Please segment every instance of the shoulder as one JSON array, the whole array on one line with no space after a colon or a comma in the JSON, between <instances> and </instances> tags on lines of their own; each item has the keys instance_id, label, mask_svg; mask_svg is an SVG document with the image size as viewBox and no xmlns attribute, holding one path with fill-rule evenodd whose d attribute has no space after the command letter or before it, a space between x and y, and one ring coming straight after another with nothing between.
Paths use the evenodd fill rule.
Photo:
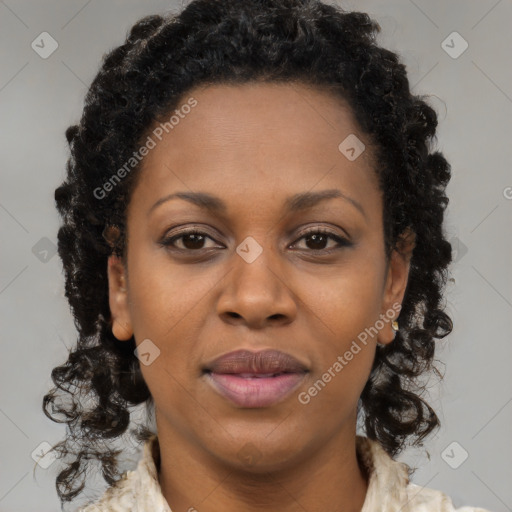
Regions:
<instances>
[{"instance_id":1,"label":"shoulder","mask_svg":"<svg viewBox=\"0 0 512 512\"><path fill-rule=\"evenodd\" d=\"M154 435L144 443L141 457L135 470L126 471L119 479L106 490L99 500L80 509L76 512L132 512L136 510L145 511L171 512L170 508L162 494L159 482L156 461L159 449L158 437Z\"/></svg>"},{"instance_id":2,"label":"shoulder","mask_svg":"<svg viewBox=\"0 0 512 512\"><path fill-rule=\"evenodd\" d=\"M357 453L361 464L368 476L368 489L362 512L394 512L398 511L403 512L491 512L481 508L465 506L461 508L455 508L450 497L440 491L420 486L410 481L410 469L407 464L394 460L377 441L363 436L357 436L356 441Z\"/></svg>"},{"instance_id":3,"label":"shoulder","mask_svg":"<svg viewBox=\"0 0 512 512\"><path fill-rule=\"evenodd\" d=\"M491 512L485 509L469 506L464 506L459 508L455 508L450 497L441 491L433 489L422 487L416 484L409 483L406 488L406 498L410 507L410 512Z\"/></svg>"},{"instance_id":4,"label":"shoulder","mask_svg":"<svg viewBox=\"0 0 512 512\"><path fill-rule=\"evenodd\" d=\"M131 510L136 500L134 495L135 481L135 471L128 471L122 475L120 479L107 489L98 501L78 510L77 512L124 512Z\"/></svg>"}]
</instances>

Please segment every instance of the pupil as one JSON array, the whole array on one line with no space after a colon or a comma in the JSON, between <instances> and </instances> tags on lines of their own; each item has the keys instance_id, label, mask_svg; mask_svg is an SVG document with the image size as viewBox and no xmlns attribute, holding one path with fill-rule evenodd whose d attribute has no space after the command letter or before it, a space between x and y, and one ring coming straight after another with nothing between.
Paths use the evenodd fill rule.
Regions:
<instances>
[{"instance_id":1,"label":"pupil","mask_svg":"<svg viewBox=\"0 0 512 512\"><path fill-rule=\"evenodd\" d=\"M193 234L188 234L183 237L183 244L186 248L191 249L198 249L202 248L200 244L204 241L200 239L205 238L201 235ZM192 240L192 243L187 243L187 241L189 241Z\"/></svg>"},{"instance_id":2,"label":"pupil","mask_svg":"<svg viewBox=\"0 0 512 512\"><path fill-rule=\"evenodd\" d=\"M314 245L316 243L325 246L326 236L322 234L314 234L308 236L307 239L311 241L312 240ZM314 250L322 249L326 247L313 247ZM318 241L322 239L323 239L323 243Z\"/></svg>"}]
</instances>

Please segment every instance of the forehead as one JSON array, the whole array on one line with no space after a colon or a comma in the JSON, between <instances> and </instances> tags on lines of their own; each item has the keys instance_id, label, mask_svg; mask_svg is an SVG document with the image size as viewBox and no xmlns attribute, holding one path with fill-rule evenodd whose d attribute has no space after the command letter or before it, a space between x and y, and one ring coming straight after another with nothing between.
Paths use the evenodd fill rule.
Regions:
<instances>
[{"instance_id":1,"label":"forehead","mask_svg":"<svg viewBox=\"0 0 512 512\"><path fill-rule=\"evenodd\" d=\"M379 193L371 159L370 142L360 130L347 103L331 91L303 84L249 83L238 85L219 84L191 89L180 99L172 123L155 123L150 134L155 143L142 162L142 175L132 201L149 203L168 193L179 191L209 192L225 198L226 202L238 202L242 204L252 201L262 204L263 199L271 197L276 200L309 190L337 188L348 195L357 196L361 202L374 200ZM340 150L340 144L354 135L367 147L358 158L352 161ZM183 107L195 103L193 109Z\"/></svg>"}]
</instances>

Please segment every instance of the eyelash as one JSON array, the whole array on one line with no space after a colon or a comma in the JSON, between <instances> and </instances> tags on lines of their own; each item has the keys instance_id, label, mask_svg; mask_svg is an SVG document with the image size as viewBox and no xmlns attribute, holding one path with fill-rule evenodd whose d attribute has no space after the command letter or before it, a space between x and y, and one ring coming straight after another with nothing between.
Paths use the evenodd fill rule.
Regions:
<instances>
[{"instance_id":1,"label":"eyelash","mask_svg":"<svg viewBox=\"0 0 512 512\"><path fill-rule=\"evenodd\" d=\"M316 254L328 255L335 251L353 245L347 239L336 234L324 228L313 228L303 233L292 245L296 244L299 241L308 236L315 234L320 234L325 235L329 238L337 242L340 246L330 249L320 249L316 250L310 249L305 251ZM159 244L168 248L181 252L198 253L205 249L199 249L195 250L191 249L182 249L174 247L173 243L177 240L185 236L192 235L200 235L215 241L215 240L206 233L193 228L169 237L164 237Z\"/></svg>"}]
</instances>

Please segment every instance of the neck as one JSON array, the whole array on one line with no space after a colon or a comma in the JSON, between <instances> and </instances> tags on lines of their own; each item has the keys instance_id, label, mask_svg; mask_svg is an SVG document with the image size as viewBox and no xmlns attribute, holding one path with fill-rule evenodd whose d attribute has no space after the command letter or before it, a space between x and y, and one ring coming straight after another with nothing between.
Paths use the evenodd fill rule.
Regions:
<instances>
[{"instance_id":1,"label":"neck","mask_svg":"<svg viewBox=\"0 0 512 512\"><path fill-rule=\"evenodd\" d=\"M364 502L368 486L368 476L359 461L356 452L355 429L337 436L326 445L312 448L309 454L305 454L300 462L278 470L244 471L237 467L220 462L185 439L168 430L159 430L160 456L159 481L164 496L173 512L199 511L204 512L233 512L241 510L252 512L275 510L282 512L317 512L336 509L346 512L360 512Z\"/></svg>"}]
</instances>

